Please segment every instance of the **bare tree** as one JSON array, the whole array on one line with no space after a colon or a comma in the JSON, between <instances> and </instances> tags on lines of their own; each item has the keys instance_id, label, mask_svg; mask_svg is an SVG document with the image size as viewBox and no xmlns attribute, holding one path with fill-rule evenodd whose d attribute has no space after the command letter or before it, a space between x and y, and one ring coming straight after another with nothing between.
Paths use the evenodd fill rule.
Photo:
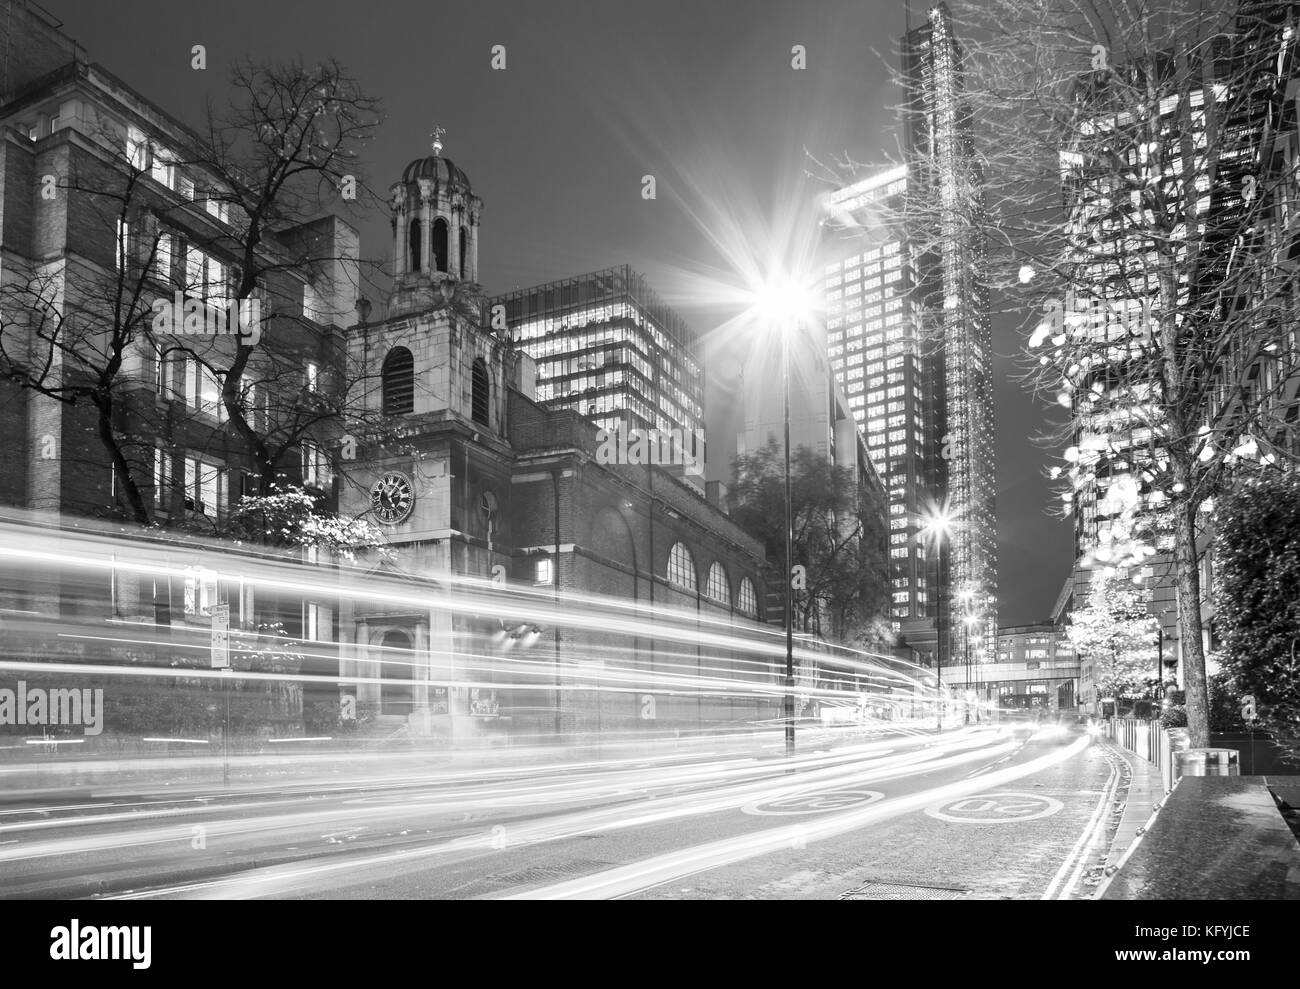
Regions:
<instances>
[{"instance_id":1,"label":"bare tree","mask_svg":"<svg viewBox=\"0 0 1300 989\"><path fill-rule=\"evenodd\" d=\"M342 434L342 422L383 432L382 417L359 406L370 371L351 364L333 325L349 325L363 278L373 266L362 262L349 230L327 216L377 202L359 170L359 155L380 119L381 107L334 61L313 67L239 65L234 72L230 106L220 114L210 107L203 135L175 128L155 131L102 118L90 136L94 153L74 155L57 189L87 234L60 266L36 266L5 286L0 313L0 372L27 390L70 409L90 406L95 434L112 465L117 500L132 521L149 525L167 505L162 493L170 481L154 447L199 451L244 468L263 497L287 481L312 484L327 470L345 468L356 441Z\"/></svg>"},{"instance_id":2,"label":"bare tree","mask_svg":"<svg viewBox=\"0 0 1300 989\"><path fill-rule=\"evenodd\" d=\"M1126 572L1141 565L1166 564L1176 587L1192 744L1209 744L1200 559L1211 533L1212 503L1243 474L1279 468L1295 456L1293 395L1300 370L1293 235L1297 196L1294 106L1283 97L1295 71L1296 16L1288 4L1245 0L1238 5L1192 0L959 0L931 11L931 31L954 41L956 101L932 100L910 88L902 108L905 123L940 134L939 117L956 114L962 142L906 141L896 160L917 176L947 175L951 194L901 196L884 222L906 224L916 258L956 238L974 237L988 245L983 270L968 273L988 288L997 307L1025 327L1026 381L1058 412L1042 443L1063 451L1064 463L1051 471L1062 483L1062 504L1075 518L1083 565ZM918 322L947 320L941 303L917 306ZM970 165L952 167L955 152Z\"/></svg>"}]
</instances>

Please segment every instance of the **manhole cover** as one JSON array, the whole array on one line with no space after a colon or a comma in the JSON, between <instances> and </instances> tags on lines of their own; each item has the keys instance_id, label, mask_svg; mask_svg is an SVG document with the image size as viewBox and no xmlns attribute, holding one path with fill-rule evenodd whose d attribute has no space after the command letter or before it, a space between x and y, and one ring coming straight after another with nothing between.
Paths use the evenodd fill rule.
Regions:
<instances>
[{"instance_id":1,"label":"manhole cover","mask_svg":"<svg viewBox=\"0 0 1300 989\"><path fill-rule=\"evenodd\" d=\"M847 891L840 896L840 900L953 900L962 898L971 891L964 888L920 885L891 882L870 881L857 888Z\"/></svg>"}]
</instances>

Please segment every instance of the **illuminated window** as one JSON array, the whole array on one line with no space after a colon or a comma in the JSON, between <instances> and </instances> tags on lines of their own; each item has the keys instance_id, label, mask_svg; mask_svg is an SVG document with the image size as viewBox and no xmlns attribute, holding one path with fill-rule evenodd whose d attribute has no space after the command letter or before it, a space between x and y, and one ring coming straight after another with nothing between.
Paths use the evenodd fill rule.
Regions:
<instances>
[{"instance_id":1,"label":"illuminated window","mask_svg":"<svg viewBox=\"0 0 1300 989\"><path fill-rule=\"evenodd\" d=\"M745 576L741 582L737 598L737 610L750 614L757 614L757 605L754 587L749 578Z\"/></svg>"},{"instance_id":2,"label":"illuminated window","mask_svg":"<svg viewBox=\"0 0 1300 989\"><path fill-rule=\"evenodd\" d=\"M706 589L706 596L712 600L725 604L730 604L730 590L729 581L723 566L718 562L714 562L710 567Z\"/></svg>"},{"instance_id":3,"label":"illuminated window","mask_svg":"<svg viewBox=\"0 0 1300 989\"><path fill-rule=\"evenodd\" d=\"M669 582L694 591L697 587L697 576L692 555L684 543L678 542L671 547L667 568L667 578Z\"/></svg>"},{"instance_id":4,"label":"illuminated window","mask_svg":"<svg viewBox=\"0 0 1300 989\"><path fill-rule=\"evenodd\" d=\"M538 584L549 584L553 582L553 562L551 558L537 560L535 564L534 582Z\"/></svg>"}]
</instances>

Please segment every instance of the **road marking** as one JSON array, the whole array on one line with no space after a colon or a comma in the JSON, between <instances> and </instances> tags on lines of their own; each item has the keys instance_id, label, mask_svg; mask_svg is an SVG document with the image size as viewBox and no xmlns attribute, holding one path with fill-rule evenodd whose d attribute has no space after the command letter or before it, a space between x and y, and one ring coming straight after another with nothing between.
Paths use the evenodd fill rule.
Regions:
<instances>
[{"instance_id":1,"label":"road marking","mask_svg":"<svg viewBox=\"0 0 1300 989\"><path fill-rule=\"evenodd\" d=\"M1062 802L1053 798L1031 793L1005 792L976 794L943 804L927 807L924 812L929 816L946 822L982 825L991 824L1016 823L1048 817L1060 811L1064 806Z\"/></svg>"},{"instance_id":2,"label":"road marking","mask_svg":"<svg viewBox=\"0 0 1300 989\"><path fill-rule=\"evenodd\" d=\"M773 799L752 802L740 808L744 814L766 816L812 814L849 810L867 805L884 798L884 794L878 791L849 789L834 789L790 794Z\"/></svg>"},{"instance_id":3,"label":"road marking","mask_svg":"<svg viewBox=\"0 0 1300 989\"><path fill-rule=\"evenodd\" d=\"M1078 840L1043 894L1042 899L1067 899L1080 878L1089 853L1106 829L1106 811L1113 801L1120 777L1118 765L1107 749L1101 749L1112 769L1095 809ZM1068 873L1069 881L1061 885Z\"/></svg>"}]
</instances>

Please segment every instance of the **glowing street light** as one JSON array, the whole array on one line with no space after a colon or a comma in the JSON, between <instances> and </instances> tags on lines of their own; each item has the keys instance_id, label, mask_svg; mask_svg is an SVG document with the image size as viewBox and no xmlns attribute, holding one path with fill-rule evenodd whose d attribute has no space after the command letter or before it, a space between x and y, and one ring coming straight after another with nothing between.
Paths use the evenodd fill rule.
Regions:
<instances>
[{"instance_id":1,"label":"glowing street light","mask_svg":"<svg viewBox=\"0 0 1300 989\"><path fill-rule=\"evenodd\" d=\"M936 628L937 635L936 648L936 671L937 729L941 731L943 706L942 695L942 674L944 627L944 576L943 569L944 555L943 550L944 542L950 539L955 519L954 514L946 502L941 506L936 506L931 509L921 530L921 542L933 544L938 552L938 575L939 595Z\"/></svg>"},{"instance_id":2,"label":"glowing street light","mask_svg":"<svg viewBox=\"0 0 1300 989\"><path fill-rule=\"evenodd\" d=\"M780 337L783 398L784 458L785 560L785 624L786 646L785 691L783 713L786 757L792 758L795 752L793 633L793 518L791 484L790 394L789 352L791 335L811 316L815 307L815 294L795 280L785 276L774 276L751 288L751 312L762 322L773 326Z\"/></svg>"}]
</instances>

